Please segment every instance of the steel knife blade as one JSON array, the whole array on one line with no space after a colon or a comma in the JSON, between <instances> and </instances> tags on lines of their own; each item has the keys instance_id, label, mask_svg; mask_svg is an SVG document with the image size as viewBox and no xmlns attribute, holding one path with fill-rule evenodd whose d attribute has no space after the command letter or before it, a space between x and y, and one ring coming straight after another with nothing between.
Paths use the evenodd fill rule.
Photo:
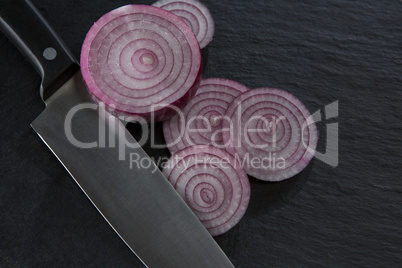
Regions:
<instances>
[{"instance_id":1,"label":"steel knife blade","mask_svg":"<svg viewBox=\"0 0 402 268\"><path fill-rule=\"evenodd\" d=\"M62 164L96 208L124 242L147 267L233 267L233 265L199 221L153 163L146 167L130 166L130 156L135 153L139 158L150 159L119 120L106 112L93 102L84 84L78 64L64 44L32 4L27 0L4 0L0 6L0 28L32 62L42 76L41 96L47 106L31 125L40 137ZM100 135L108 144L98 142ZM100 134L99 129L105 130Z\"/></svg>"}]
</instances>

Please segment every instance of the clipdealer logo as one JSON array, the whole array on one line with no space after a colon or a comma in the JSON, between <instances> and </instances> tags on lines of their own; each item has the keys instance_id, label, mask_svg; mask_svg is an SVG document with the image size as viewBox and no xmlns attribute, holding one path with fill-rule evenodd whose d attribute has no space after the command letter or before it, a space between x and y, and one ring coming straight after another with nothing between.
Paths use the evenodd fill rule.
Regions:
<instances>
[{"instance_id":1,"label":"clipdealer logo","mask_svg":"<svg viewBox=\"0 0 402 268\"><path fill-rule=\"evenodd\" d=\"M326 124L326 137L325 152L321 152L317 151L315 153L315 157L321 161L333 167L337 167L339 163L339 122L332 122L339 117L339 101L335 101L325 106L323 112L321 109L312 114L312 118L316 124L323 121L321 113L325 113L325 121L330 120L332 121Z\"/></svg>"},{"instance_id":2,"label":"clipdealer logo","mask_svg":"<svg viewBox=\"0 0 402 268\"><path fill-rule=\"evenodd\" d=\"M64 124L64 128L65 134L70 143L79 148L85 149L98 148L117 148L119 159L123 161L129 156L130 166L133 167L135 163L138 167L143 165L138 163L144 163L144 168L150 167L148 161L142 160L138 154L132 153L127 156L127 148L141 148L151 137L151 148L167 148L166 144L155 144L155 133L152 123L150 129L147 120L139 116L112 116L113 110L106 110L104 104L84 103L76 106L71 109L66 116ZM333 121L339 117L339 102L335 101L316 111L306 121L303 126L303 129L313 122L317 123L324 122L326 130L325 148L325 152L311 151L317 159L333 167L337 167L339 163L339 123ZM97 140L86 142L80 141L73 133L73 117L79 116L79 112L86 109L89 109L98 114L98 134ZM137 142L126 129L122 121L127 122L134 122L141 125L142 134L140 139ZM267 161L271 164L273 160L281 166L285 166L284 159L278 158L277 160L275 154L270 154ZM282 120L287 118L278 117L274 120L265 122L267 126L274 127ZM184 135L188 135L192 131L199 131L196 129L191 129L188 125L184 125L184 120L180 120L182 130L187 129ZM152 161L158 165L162 165L168 159L152 159ZM211 131L212 127L208 125L209 121L204 118L200 118L207 124L205 129L200 131ZM255 144L247 140L249 146L255 146L255 148L264 148L264 145L259 144ZM185 117L177 107L173 106L169 108L174 109L181 118ZM249 132L257 132L262 130L245 127L245 130ZM174 141L179 143L181 135ZM152 109L156 110L161 107L158 105ZM243 163L248 160L247 156L245 159L241 159ZM306 145L307 150L314 150ZM252 164L258 162L254 158ZM259 118L252 118L253 121ZM151 123L154 121L151 117ZM329 119L330 123L326 123ZM325 114L324 119L322 114ZM216 133L211 134L216 136ZM275 146L275 141L272 146Z\"/></svg>"}]
</instances>

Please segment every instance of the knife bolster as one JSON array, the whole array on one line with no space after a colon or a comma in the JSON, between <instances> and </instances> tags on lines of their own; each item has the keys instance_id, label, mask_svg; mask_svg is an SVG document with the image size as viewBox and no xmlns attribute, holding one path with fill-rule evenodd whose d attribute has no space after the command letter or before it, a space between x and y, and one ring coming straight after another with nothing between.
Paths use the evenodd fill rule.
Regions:
<instances>
[{"instance_id":1,"label":"knife bolster","mask_svg":"<svg viewBox=\"0 0 402 268\"><path fill-rule=\"evenodd\" d=\"M66 46L35 7L32 4L29 0L3 0L0 9L0 28L18 48L31 62L41 75L42 79L40 90L41 97L45 101L79 69L79 65Z\"/></svg>"}]
</instances>

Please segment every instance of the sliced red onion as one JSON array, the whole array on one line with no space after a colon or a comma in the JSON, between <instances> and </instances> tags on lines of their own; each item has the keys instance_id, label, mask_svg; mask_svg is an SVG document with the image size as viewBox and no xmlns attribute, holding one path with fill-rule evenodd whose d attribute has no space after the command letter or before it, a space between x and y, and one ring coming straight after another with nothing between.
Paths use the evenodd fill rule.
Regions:
<instances>
[{"instance_id":1,"label":"sliced red onion","mask_svg":"<svg viewBox=\"0 0 402 268\"><path fill-rule=\"evenodd\" d=\"M201 80L200 86L196 94L179 114L164 122L163 130L166 143L171 153L175 152L189 146L198 144L213 145L219 148L224 148L221 131L223 119L226 110L230 103L241 93L249 90L247 87L235 81L221 78L209 78Z\"/></svg>"},{"instance_id":2,"label":"sliced red onion","mask_svg":"<svg viewBox=\"0 0 402 268\"><path fill-rule=\"evenodd\" d=\"M268 181L280 181L294 176L306 167L314 155L318 139L318 134L316 126L308 110L299 99L287 92L279 89L267 88L257 88L244 93L237 97L231 104L224 115L229 119L223 122L223 138L228 151L239 159L248 174L258 179Z\"/></svg>"},{"instance_id":3,"label":"sliced red onion","mask_svg":"<svg viewBox=\"0 0 402 268\"><path fill-rule=\"evenodd\" d=\"M87 35L82 48L81 57L81 65L83 77L89 90L96 100L105 104L115 114L133 118L141 117L149 121L153 115L157 122L173 116L174 112L169 106L183 107L195 93L198 86L201 74L201 58L199 46L195 37L188 26L178 17L172 13L156 7L141 5L127 5L109 12L100 18L92 27Z\"/></svg>"},{"instance_id":4,"label":"sliced red onion","mask_svg":"<svg viewBox=\"0 0 402 268\"><path fill-rule=\"evenodd\" d=\"M169 181L210 233L214 236L221 234L227 231L237 224L243 216L247 208L250 197L250 186L247 175L241 165L234 157L224 150L219 149L211 146L198 145L196 146L188 147L174 154L166 164L163 172Z\"/></svg>"},{"instance_id":5,"label":"sliced red onion","mask_svg":"<svg viewBox=\"0 0 402 268\"><path fill-rule=\"evenodd\" d=\"M209 10L204 4L197 0L160 0L152 5L162 8L171 12L175 14L184 20L186 24L190 27L196 36L200 46L202 48L206 47L212 40L213 38L215 27L213 18Z\"/></svg>"}]
</instances>

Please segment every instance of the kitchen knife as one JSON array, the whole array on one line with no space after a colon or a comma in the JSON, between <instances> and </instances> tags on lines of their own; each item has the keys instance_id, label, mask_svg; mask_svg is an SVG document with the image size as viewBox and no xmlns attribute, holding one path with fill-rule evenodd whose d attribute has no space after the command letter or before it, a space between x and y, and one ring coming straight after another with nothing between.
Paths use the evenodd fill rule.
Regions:
<instances>
[{"instance_id":1,"label":"kitchen knife","mask_svg":"<svg viewBox=\"0 0 402 268\"><path fill-rule=\"evenodd\" d=\"M130 163L133 155L138 159L150 159L119 120L104 111L93 102L84 84L77 62L60 39L31 3L27 0L3 0L0 4L0 28L30 60L38 70L42 77L40 94L46 105L45 109L31 125L45 143L60 161L86 195L119 236L147 267L234 267L210 235L153 163L142 167Z\"/></svg>"}]
</instances>

